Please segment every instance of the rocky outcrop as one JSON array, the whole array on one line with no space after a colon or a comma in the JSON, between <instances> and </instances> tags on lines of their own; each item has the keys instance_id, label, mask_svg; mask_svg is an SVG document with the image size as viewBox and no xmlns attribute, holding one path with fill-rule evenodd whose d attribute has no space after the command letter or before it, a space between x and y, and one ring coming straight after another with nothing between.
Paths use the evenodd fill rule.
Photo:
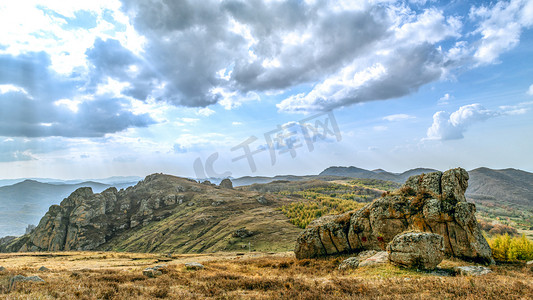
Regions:
<instances>
[{"instance_id":1,"label":"rocky outcrop","mask_svg":"<svg viewBox=\"0 0 533 300\"><path fill-rule=\"evenodd\" d=\"M59 204L51 206L38 225L31 233L13 241L5 242L0 250L7 252L32 251L92 250L105 243L121 231L145 225L152 221L164 218L171 214L171 209L192 197L186 187L164 180L163 175L155 174L147 177L135 186L119 191L115 188L110 188L95 195L90 187L79 188Z\"/></svg>"},{"instance_id":2,"label":"rocky outcrop","mask_svg":"<svg viewBox=\"0 0 533 300\"><path fill-rule=\"evenodd\" d=\"M385 250L388 243L397 235L405 231L421 231L439 234L444 237L445 255L486 263L493 263L491 249L482 234L475 217L475 205L466 201L464 194L468 184L468 174L462 167L445 171L419 175L410 177L400 189L393 193L389 193L358 210L335 216L327 216L314 221L308 227L298 238L295 249L296 258L308 258L341 253L353 253L365 250Z\"/></svg>"},{"instance_id":3,"label":"rocky outcrop","mask_svg":"<svg viewBox=\"0 0 533 300\"><path fill-rule=\"evenodd\" d=\"M233 185L231 180L227 178L225 179L224 179L220 182L219 186L222 188L231 189L233 189Z\"/></svg>"},{"instance_id":4,"label":"rocky outcrop","mask_svg":"<svg viewBox=\"0 0 533 300\"><path fill-rule=\"evenodd\" d=\"M392 264L403 267L430 270L435 269L439 263L444 259L444 240L442 236L437 234L422 232L409 232L395 236L392 241L388 244L387 249L389 255L389 259Z\"/></svg>"}]
</instances>

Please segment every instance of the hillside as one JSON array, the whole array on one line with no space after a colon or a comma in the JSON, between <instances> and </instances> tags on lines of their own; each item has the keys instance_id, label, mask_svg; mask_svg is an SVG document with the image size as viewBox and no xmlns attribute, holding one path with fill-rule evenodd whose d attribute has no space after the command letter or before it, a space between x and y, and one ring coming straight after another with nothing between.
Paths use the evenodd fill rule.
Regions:
<instances>
[{"instance_id":1,"label":"hillside","mask_svg":"<svg viewBox=\"0 0 533 300\"><path fill-rule=\"evenodd\" d=\"M524 171L513 169L494 170L487 168L480 168L469 171L470 176L469 187L467 195L475 199L481 199L486 198L486 200L493 199L500 202L506 202L509 204L515 204L533 208L533 174Z\"/></svg>"},{"instance_id":2,"label":"hillside","mask_svg":"<svg viewBox=\"0 0 533 300\"><path fill-rule=\"evenodd\" d=\"M34 231L5 245L3 250L9 251L105 250L147 252L174 252L178 253L211 252L225 250L241 250L249 247L269 251L291 250L300 229L289 223L288 219L276 208L293 201L286 197L274 197L256 192L227 189L210 184L201 184L191 180L168 175L154 174L132 187L119 191L112 187L99 194L94 194L90 188L78 189L58 205L51 206Z\"/></svg>"},{"instance_id":3,"label":"hillside","mask_svg":"<svg viewBox=\"0 0 533 300\"><path fill-rule=\"evenodd\" d=\"M24 233L28 224L37 224L41 218L51 205L59 202L80 187L90 187L96 192L100 192L110 187L112 185L89 181L76 183L45 183L32 180L24 180L24 181L11 185L0 187L0 237L11 235L20 235ZM135 184L130 182L124 182L114 186L120 189Z\"/></svg>"}]
</instances>

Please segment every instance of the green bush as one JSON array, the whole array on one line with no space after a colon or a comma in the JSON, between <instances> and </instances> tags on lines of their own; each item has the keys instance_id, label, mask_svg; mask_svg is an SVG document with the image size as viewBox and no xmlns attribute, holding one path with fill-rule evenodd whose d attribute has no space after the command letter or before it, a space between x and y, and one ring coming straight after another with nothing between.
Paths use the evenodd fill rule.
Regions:
<instances>
[{"instance_id":1,"label":"green bush","mask_svg":"<svg viewBox=\"0 0 533 300\"><path fill-rule=\"evenodd\" d=\"M507 234L503 235L498 235L488 239L488 242L491 248L493 253L493 257L497 260L505 261L528 260L533 260L533 241L527 239L525 235L523 235L520 237L511 237Z\"/></svg>"},{"instance_id":2,"label":"green bush","mask_svg":"<svg viewBox=\"0 0 533 300\"><path fill-rule=\"evenodd\" d=\"M332 197L319 194L319 193L307 191L301 191L303 192L298 192L301 196L310 201L304 202L297 202L282 206L281 210L289 219L291 223L301 228L306 228L309 223L315 219L325 215L340 214L351 210L355 210L360 208L365 205L352 200L348 200L339 197L342 195L335 195L338 197Z\"/></svg>"}]
</instances>

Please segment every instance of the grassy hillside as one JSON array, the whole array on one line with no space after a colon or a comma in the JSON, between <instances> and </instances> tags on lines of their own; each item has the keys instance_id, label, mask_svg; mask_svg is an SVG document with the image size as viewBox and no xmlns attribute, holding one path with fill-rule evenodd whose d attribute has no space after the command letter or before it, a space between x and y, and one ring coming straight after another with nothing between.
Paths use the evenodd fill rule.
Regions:
<instances>
[{"instance_id":1,"label":"grassy hillside","mask_svg":"<svg viewBox=\"0 0 533 300\"><path fill-rule=\"evenodd\" d=\"M519 170L513 169L494 170L486 168L479 168L474 170L469 171L470 178L469 183L469 187L466 194L481 203L486 202L496 201L502 204L533 208L533 174Z\"/></svg>"},{"instance_id":2,"label":"grassy hillside","mask_svg":"<svg viewBox=\"0 0 533 300\"><path fill-rule=\"evenodd\" d=\"M181 253L195 253L237 250L288 251L293 249L295 241L300 229L290 223L287 219L277 208L295 201L289 197L265 195L259 192L234 190L219 188L214 186L195 184L180 178L171 176L166 176L165 180L179 183L183 186L190 185L196 187L197 192L191 193L187 200L173 209L169 216L157 221L151 222L139 228L135 227L122 232L98 249L104 250L140 252Z\"/></svg>"},{"instance_id":3,"label":"grassy hillside","mask_svg":"<svg viewBox=\"0 0 533 300\"><path fill-rule=\"evenodd\" d=\"M345 180L323 181L317 179L308 181L276 181L266 184L254 184L250 186L240 188L243 190L251 190L272 193L277 195L288 196L299 200L283 205L280 209L290 220L291 223L301 228L306 228L309 223L315 219L325 215L339 214L344 212L361 208L367 203L377 198L385 191L397 186L397 183L373 179L351 179Z\"/></svg>"}]
</instances>

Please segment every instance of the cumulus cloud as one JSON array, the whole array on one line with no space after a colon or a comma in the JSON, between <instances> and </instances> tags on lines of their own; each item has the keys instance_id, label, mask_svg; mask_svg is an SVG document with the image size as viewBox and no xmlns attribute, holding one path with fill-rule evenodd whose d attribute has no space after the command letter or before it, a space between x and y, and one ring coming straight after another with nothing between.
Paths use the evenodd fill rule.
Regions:
<instances>
[{"instance_id":1,"label":"cumulus cloud","mask_svg":"<svg viewBox=\"0 0 533 300\"><path fill-rule=\"evenodd\" d=\"M237 0L216 1L132 0L122 1L121 12L117 12L118 2L97 4L105 8L71 6L63 12L51 4L46 8L33 8L31 13L42 27L47 24L53 28L45 33L39 49L46 49L54 39L64 48L56 47L48 53L30 52L18 35L31 36L30 44L36 44L35 26L4 36L16 46L0 46L12 52L0 52L0 113L5 119L0 120L0 134L10 136L69 136L96 137L134 127L146 127L155 122L149 114L139 113L132 107L132 102L159 103L200 108L198 115L209 116L214 111L204 107L217 103L226 109L234 109L246 102L260 101L262 95L280 95L289 91L277 105L278 111L295 113L328 110L363 102L398 98L415 92L422 86L445 77L455 68L476 63L495 63L499 55L517 45L522 30L533 25L533 3L525 0L504 1L472 8L469 15L475 32L464 33L463 19L430 6L431 1L413 1L415 9L405 2L387 1L361 1L357 2ZM57 65L64 57L72 66L66 69ZM76 48L73 55L64 52L72 46ZM84 36L83 40L74 39L76 33ZM292 94L293 90L306 91L300 94ZM12 111L24 116L18 118Z\"/></svg>"},{"instance_id":2,"label":"cumulus cloud","mask_svg":"<svg viewBox=\"0 0 533 300\"><path fill-rule=\"evenodd\" d=\"M388 122L401 121L410 119L414 119L416 117L406 114L392 114L394 115L390 115L383 117L383 120L390 121Z\"/></svg>"},{"instance_id":3,"label":"cumulus cloud","mask_svg":"<svg viewBox=\"0 0 533 300\"><path fill-rule=\"evenodd\" d=\"M488 110L479 104L471 104L460 107L457 111L450 114L444 111L439 111L433 115L433 124L427 131L427 139L436 140L452 140L464 138L464 134L468 128L474 124L500 115L500 113Z\"/></svg>"},{"instance_id":4,"label":"cumulus cloud","mask_svg":"<svg viewBox=\"0 0 533 300\"><path fill-rule=\"evenodd\" d=\"M317 84L311 92L292 96L282 101L278 106L278 110L294 112L323 111L356 103L395 98L407 95L418 90L419 87L440 78L443 72L443 58L436 49L427 43L413 48L401 48L389 53L388 58L381 63L377 63L362 70L356 68L358 64L346 66L340 73L330 77L321 83Z\"/></svg>"},{"instance_id":5,"label":"cumulus cloud","mask_svg":"<svg viewBox=\"0 0 533 300\"><path fill-rule=\"evenodd\" d=\"M435 45L448 38L459 37L462 25L458 18L444 16L442 11L431 8L423 10L419 13L400 3L380 3L366 2L346 4L300 1L177 1L164 0L160 1L123 1L123 9L131 19L134 27L145 39L144 51L137 57L124 53L125 48L114 42L97 41L88 55L96 71L107 69L118 81L131 82L127 95L143 100L150 97L177 105L202 106L219 103L227 109L238 108L243 101L259 100L259 92L271 93L307 83L319 83L309 94L290 97L278 105L279 110L291 112L314 110L325 110L358 102L387 99L403 96L415 91L421 86L442 77L448 56ZM130 65L135 65L136 74L124 72ZM120 59L114 59L115 53L120 53Z\"/></svg>"},{"instance_id":6,"label":"cumulus cloud","mask_svg":"<svg viewBox=\"0 0 533 300\"><path fill-rule=\"evenodd\" d=\"M82 78L61 76L50 69L50 59L46 53L40 52L15 56L9 55L0 55L0 85L12 87L3 90L0 94L0 136L29 137L61 136L68 137L101 137L108 133L118 132L131 127L145 127L155 122L146 114L133 114L128 109L129 101L123 98L114 98L107 95L95 95L88 99L78 100L73 100L82 86Z\"/></svg>"}]
</instances>

